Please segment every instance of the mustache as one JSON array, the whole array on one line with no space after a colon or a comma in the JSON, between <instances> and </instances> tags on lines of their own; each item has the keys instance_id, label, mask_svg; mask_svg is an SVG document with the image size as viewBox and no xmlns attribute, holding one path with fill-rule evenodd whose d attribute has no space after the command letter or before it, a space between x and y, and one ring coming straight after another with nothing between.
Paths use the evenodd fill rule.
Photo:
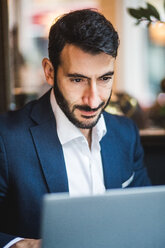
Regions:
<instances>
[{"instance_id":1,"label":"mustache","mask_svg":"<svg viewBox=\"0 0 165 248\"><path fill-rule=\"evenodd\" d=\"M96 111L100 109L100 108L104 106L105 102L100 103L102 104L98 104L100 105L96 108L91 108L90 106L86 105L75 105L73 109L73 111L76 109L82 110L88 112L92 111Z\"/></svg>"}]
</instances>

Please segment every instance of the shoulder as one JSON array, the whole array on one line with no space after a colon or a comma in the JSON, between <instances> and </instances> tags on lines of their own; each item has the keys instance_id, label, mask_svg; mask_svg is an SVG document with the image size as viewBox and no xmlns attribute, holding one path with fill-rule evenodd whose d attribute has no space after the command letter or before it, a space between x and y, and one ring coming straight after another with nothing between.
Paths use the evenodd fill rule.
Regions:
<instances>
[{"instance_id":1,"label":"shoulder","mask_svg":"<svg viewBox=\"0 0 165 248\"><path fill-rule=\"evenodd\" d=\"M124 116L114 115L110 114L106 112L103 113L107 129L107 135L113 136L120 139L121 140L126 141L130 140L135 139L139 136L139 132L137 127L133 120L132 120L129 118Z\"/></svg>"},{"instance_id":2,"label":"shoulder","mask_svg":"<svg viewBox=\"0 0 165 248\"><path fill-rule=\"evenodd\" d=\"M36 124L35 118L32 117L39 117L40 120L48 119L50 115L51 111L50 98L50 91L47 92L47 93L40 98L36 100L32 101L28 103L22 108L18 110L14 111L10 111L4 114L0 115L0 134L5 130L10 131L12 128L12 132L13 131L20 129L28 128L32 125Z\"/></svg>"},{"instance_id":3,"label":"shoulder","mask_svg":"<svg viewBox=\"0 0 165 248\"><path fill-rule=\"evenodd\" d=\"M136 127L136 124L129 118L125 116L116 115L108 113L104 111L103 115L107 126L107 128L113 128L118 129L120 127L121 129L125 129L134 128Z\"/></svg>"},{"instance_id":4,"label":"shoulder","mask_svg":"<svg viewBox=\"0 0 165 248\"><path fill-rule=\"evenodd\" d=\"M13 130L21 125L22 126L25 122L26 124L29 118L29 115L31 111L32 108L36 102L36 100L27 104L22 108L18 110L13 111L9 111L6 113L0 115L0 133L7 131Z\"/></svg>"}]
</instances>

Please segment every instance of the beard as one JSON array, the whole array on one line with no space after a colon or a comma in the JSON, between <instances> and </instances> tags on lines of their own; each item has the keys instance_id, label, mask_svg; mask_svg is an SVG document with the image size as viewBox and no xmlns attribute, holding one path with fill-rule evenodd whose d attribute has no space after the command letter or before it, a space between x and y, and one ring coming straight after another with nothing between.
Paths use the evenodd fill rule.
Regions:
<instances>
[{"instance_id":1,"label":"beard","mask_svg":"<svg viewBox=\"0 0 165 248\"><path fill-rule=\"evenodd\" d=\"M112 91L107 101L105 102L100 103L98 107L96 108L90 108L90 106L86 105L74 105L72 109L69 108L69 103L65 98L59 88L57 84L57 82L55 78L54 87L54 92L56 100L57 103L68 119L77 127L83 129L90 129L94 127L97 123L100 118L103 111L107 106L109 103L111 96ZM96 118L96 119L90 122L85 121L81 121L75 116L74 112L76 109L86 111L96 111L100 109L100 112ZM94 117L92 116L83 116L86 120L89 120Z\"/></svg>"}]
</instances>

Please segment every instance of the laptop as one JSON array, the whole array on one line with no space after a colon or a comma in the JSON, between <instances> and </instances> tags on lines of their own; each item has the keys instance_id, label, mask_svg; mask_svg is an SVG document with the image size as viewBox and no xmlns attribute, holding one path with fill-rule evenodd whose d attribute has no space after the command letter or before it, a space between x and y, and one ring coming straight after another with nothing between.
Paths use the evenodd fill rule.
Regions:
<instances>
[{"instance_id":1,"label":"laptop","mask_svg":"<svg viewBox=\"0 0 165 248\"><path fill-rule=\"evenodd\" d=\"M70 197L65 194L46 194L43 201L42 227L41 234L43 240L42 243L42 248L165 248L165 186L150 186L152 187L147 187L124 189L115 189L107 191L104 195L100 195L77 197Z\"/></svg>"}]
</instances>

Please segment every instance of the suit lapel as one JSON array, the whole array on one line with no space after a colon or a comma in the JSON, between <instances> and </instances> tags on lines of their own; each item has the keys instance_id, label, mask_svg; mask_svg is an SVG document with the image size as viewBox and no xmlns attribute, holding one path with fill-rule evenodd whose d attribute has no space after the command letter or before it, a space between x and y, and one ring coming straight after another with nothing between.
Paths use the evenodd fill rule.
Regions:
<instances>
[{"instance_id":1,"label":"suit lapel","mask_svg":"<svg viewBox=\"0 0 165 248\"><path fill-rule=\"evenodd\" d=\"M61 145L57 135L56 129L56 125L54 115L50 103L50 94L48 93L43 97L42 97L34 107L32 111L31 117L38 124L35 126L30 128L38 156L49 191L50 192L68 192L68 183L65 165L63 153Z\"/></svg>"},{"instance_id":2,"label":"suit lapel","mask_svg":"<svg viewBox=\"0 0 165 248\"><path fill-rule=\"evenodd\" d=\"M49 191L50 192L68 192L68 182L64 159L62 148L57 135L56 129L56 125L54 116L53 112L51 108L50 99L50 92L49 92L41 98L34 106L32 110L31 117L36 124L36 125L30 128L36 149L41 165ZM112 119L107 123L107 134L103 138L101 142L101 152L103 165L103 169L105 185L106 189L115 188L121 188L122 183L121 176L121 165L122 161L118 155L119 147L117 140L116 142L117 137L113 133L113 121ZM104 114L105 120L106 122L106 114Z\"/></svg>"},{"instance_id":3,"label":"suit lapel","mask_svg":"<svg viewBox=\"0 0 165 248\"><path fill-rule=\"evenodd\" d=\"M119 153L119 146L117 142L117 138L115 137L114 136L113 132L113 128L111 128L113 124L112 121L113 121L112 119L109 123L105 123L107 124L107 133L103 138L101 141L101 153L103 166L104 180L105 185L106 189L117 188L121 188L122 184L121 173L121 165L122 161L120 160ZM104 116L105 118L105 122L106 120L106 116Z\"/></svg>"}]
</instances>

